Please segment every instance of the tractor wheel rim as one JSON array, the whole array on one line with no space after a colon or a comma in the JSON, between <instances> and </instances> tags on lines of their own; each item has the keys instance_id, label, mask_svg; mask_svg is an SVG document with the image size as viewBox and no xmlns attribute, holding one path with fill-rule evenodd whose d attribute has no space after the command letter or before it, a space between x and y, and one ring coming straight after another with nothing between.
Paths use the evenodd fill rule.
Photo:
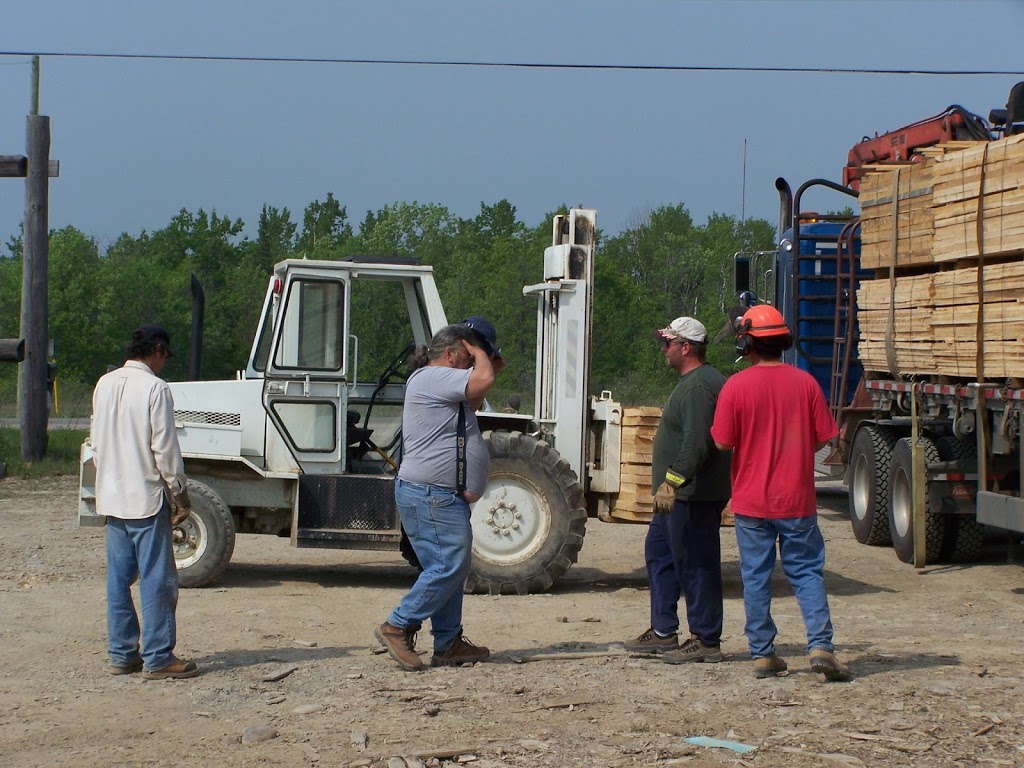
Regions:
<instances>
[{"instance_id":1,"label":"tractor wheel rim","mask_svg":"<svg viewBox=\"0 0 1024 768\"><path fill-rule=\"evenodd\" d=\"M510 565L528 560L540 550L550 533L552 516L550 506L541 490L528 478L518 475L492 474L487 492L474 504L471 518L474 554L486 562L503 565Z\"/></svg>"}]
</instances>

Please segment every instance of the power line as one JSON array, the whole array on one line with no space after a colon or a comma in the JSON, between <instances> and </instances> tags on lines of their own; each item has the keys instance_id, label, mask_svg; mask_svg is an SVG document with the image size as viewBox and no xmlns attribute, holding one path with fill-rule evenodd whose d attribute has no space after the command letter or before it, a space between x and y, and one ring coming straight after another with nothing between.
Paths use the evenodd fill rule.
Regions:
<instances>
[{"instance_id":1,"label":"power line","mask_svg":"<svg viewBox=\"0 0 1024 768\"><path fill-rule=\"evenodd\" d=\"M0 56L34 56L76 58L140 60L269 63L377 65L440 67L531 69L554 70L701 72L832 74L932 76L1024 76L1024 70L959 70L821 67L660 65L626 64L581 64L538 62L451 60L393 59L211 55L109 53L95 52L49 51L0 51Z\"/></svg>"}]
</instances>

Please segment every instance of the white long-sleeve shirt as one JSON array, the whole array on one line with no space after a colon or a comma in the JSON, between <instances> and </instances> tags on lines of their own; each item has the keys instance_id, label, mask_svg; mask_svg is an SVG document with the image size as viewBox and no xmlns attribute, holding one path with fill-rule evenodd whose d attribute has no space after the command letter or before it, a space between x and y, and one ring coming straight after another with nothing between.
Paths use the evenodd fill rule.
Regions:
<instances>
[{"instance_id":1,"label":"white long-sleeve shirt","mask_svg":"<svg viewBox=\"0 0 1024 768\"><path fill-rule=\"evenodd\" d=\"M173 495L179 495L187 485L183 461L175 431L173 399L168 385L141 361L129 360L120 368L100 377L93 394L92 444L96 469L96 502L98 514L125 519L142 519L158 514L164 501L165 487Z\"/></svg>"}]
</instances>

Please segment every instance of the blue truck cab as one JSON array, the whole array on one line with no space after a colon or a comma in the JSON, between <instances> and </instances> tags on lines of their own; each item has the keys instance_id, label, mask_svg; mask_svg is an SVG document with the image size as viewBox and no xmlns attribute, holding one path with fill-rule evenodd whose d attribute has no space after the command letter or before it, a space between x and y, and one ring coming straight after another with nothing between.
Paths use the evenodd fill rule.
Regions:
<instances>
[{"instance_id":1,"label":"blue truck cab","mask_svg":"<svg viewBox=\"0 0 1024 768\"><path fill-rule=\"evenodd\" d=\"M736 254L735 263L735 290L748 302L768 303L780 310L793 334L794 346L784 354L783 361L810 373L818 383L834 412L849 404L864 372L857 355L857 328L853 305L860 276L873 274L861 269L859 227L854 216L841 214L794 213L803 193L812 186L823 185L855 197L852 191L825 180L815 180L803 185L794 198L785 180L778 178L776 185L780 192L781 204L778 246L775 250Z\"/></svg>"}]
</instances>

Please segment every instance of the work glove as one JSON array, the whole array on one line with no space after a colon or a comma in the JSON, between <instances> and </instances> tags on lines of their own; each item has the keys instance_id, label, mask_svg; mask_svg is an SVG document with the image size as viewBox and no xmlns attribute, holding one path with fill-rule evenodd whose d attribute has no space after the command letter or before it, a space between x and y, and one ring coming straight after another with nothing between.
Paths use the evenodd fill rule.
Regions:
<instances>
[{"instance_id":1,"label":"work glove","mask_svg":"<svg viewBox=\"0 0 1024 768\"><path fill-rule=\"evenodd\" d=\"M172 511L171 521L172 525L178 525L185 521L191 513L191 502L186 488L182 492L174 497L174 508Z\"/></svg>"},{"instance_id":2,"label":"work glove","mask_svg":"<svg viewBox=\"0 0 1024 768\"><path fill-rule=\"evenodd\" d=\"M661 484L657 490L655 497L655 512L661 514L667 514L671 512L676 499L676 487L666 481Z\"/></svg>"}]
</instances>

